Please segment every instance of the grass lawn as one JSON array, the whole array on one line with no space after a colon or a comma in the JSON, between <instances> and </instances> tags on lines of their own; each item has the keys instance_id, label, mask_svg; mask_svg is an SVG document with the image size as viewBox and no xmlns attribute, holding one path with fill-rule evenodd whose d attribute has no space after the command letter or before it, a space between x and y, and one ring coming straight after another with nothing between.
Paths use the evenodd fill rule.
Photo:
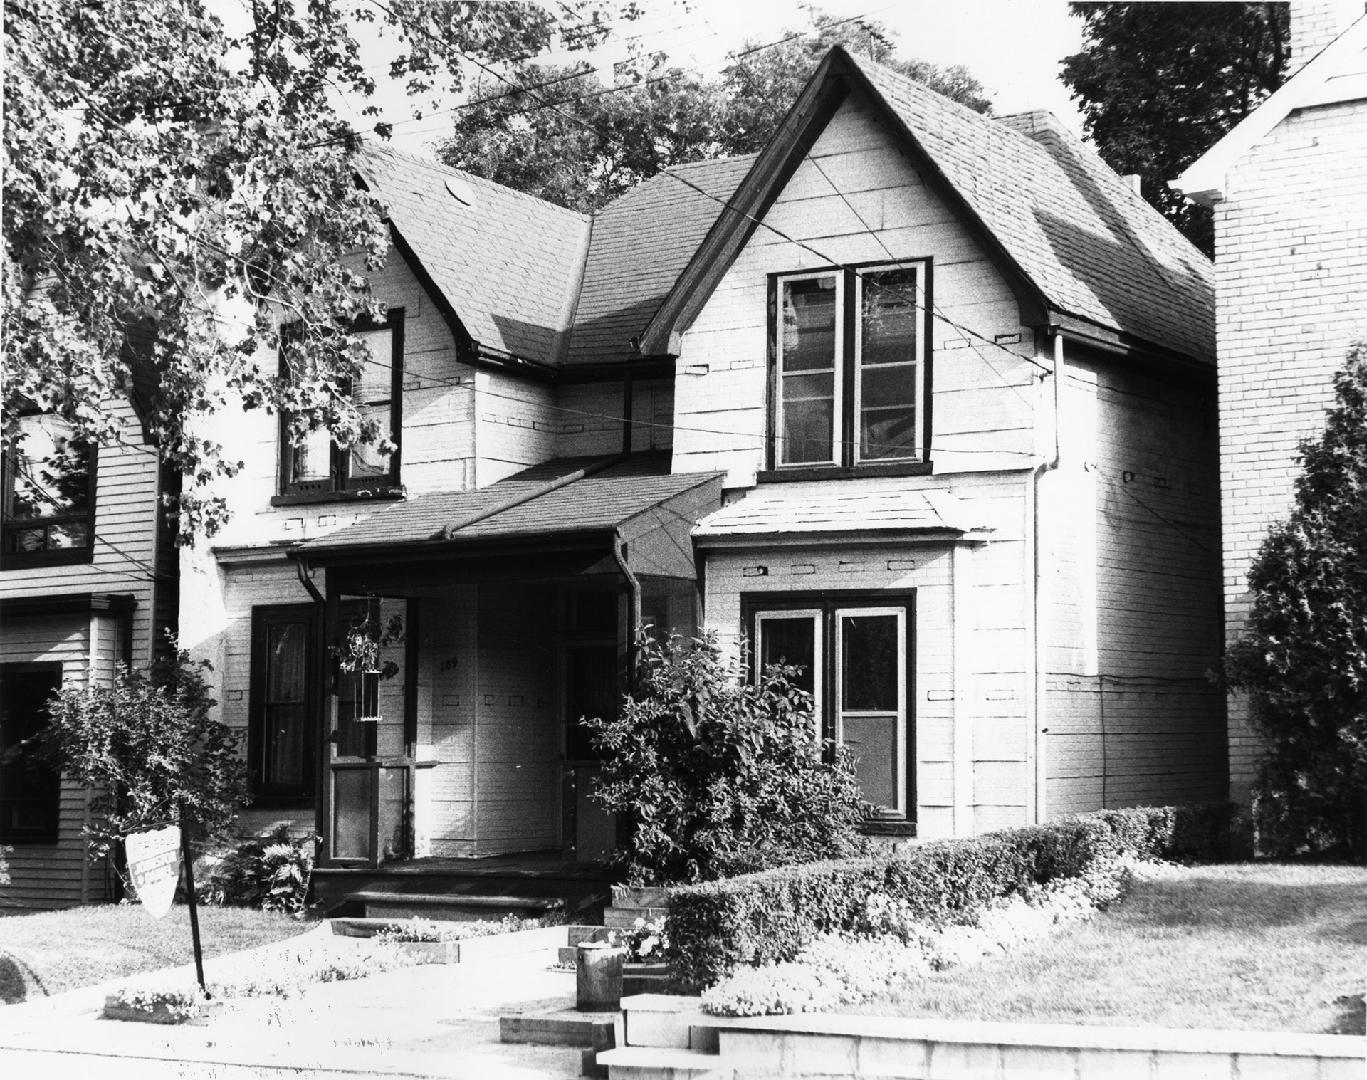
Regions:
<instances>
[{"instance_id":1,"label":"grass lawn","mask_svg":"<svg viewBox=\"0 0 1367 1080\"><path fill-rule=\"evenodd\" d=\"M934 974L914 990L866 1003L854 1010L865 1014L1114 1025L1360 1034L1364 1032L1364 984L1367 979L1367 868L1247 864L1198 867L1169 877L1137 881L1130 895L1103 915L1006 955Z\"/></svg>"},{"instance_id":2,"label":"grass lawn","mask_svg":"<svg viewBox=\"0 0 1367 1080\"><path fill-rule=\"evenodd\" d=\"M193 955L187 907L175 906L162 920L153 919L138 905L98 905L58 911L0 917L0 1002L8 1004L44 996L133 974L193 962ZM198 915L205 958L269 943L304 932L311 925L283 915L242 908L200 906Z\"/></svg>"}]
</instances>

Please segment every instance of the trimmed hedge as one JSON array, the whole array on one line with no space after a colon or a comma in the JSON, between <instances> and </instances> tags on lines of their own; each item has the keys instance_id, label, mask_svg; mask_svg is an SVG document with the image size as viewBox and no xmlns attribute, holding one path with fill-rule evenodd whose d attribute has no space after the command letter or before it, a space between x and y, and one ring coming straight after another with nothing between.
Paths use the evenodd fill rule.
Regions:
<instances>
[{"instance_id":1,"label":"trimmed hedge","mask_svg":"<svg viewBox=\"0 0 1367 1080\"><path fill-rule=\"evenodd\" d=\"M1033 885L1081 875L1093 867L1117 857L1214 859L1228 855L1232 807L1218 805L1105 810L1058 822L992 833L972 838L932 842L900 853L788 866L671 890L667 927L671 980L681 990L694 991L713 984L742 965L779 963L793 959L805 944L821 933L853 930L867 896L880 892L911 906L915 919L937 925L967 921L986 903Z\"/></svg>"}]
</instances>

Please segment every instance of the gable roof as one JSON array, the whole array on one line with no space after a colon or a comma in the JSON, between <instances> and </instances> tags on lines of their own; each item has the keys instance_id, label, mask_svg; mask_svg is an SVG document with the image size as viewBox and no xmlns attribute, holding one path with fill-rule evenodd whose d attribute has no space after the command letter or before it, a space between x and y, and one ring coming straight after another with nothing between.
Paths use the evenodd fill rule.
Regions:
<instances>
[{"instance_id":1,"label":"gable roof","mask_svg":"<svg viewBox=\"0 0 1367 1080\"><path fill-rule=\"evenodd\" d=\"M674 166L633 188L600 211L594 222L568 357L569 362L624 358L634 354L632 339L639 336L675 283L718 216L722 200L729 199L752 166L757 154Z\"/></svg>"},{"instance_id":2,"label":"gable roof","mask_svg":"<svg viewBox=\"0 0 1367 1080\"><path fill-rule=\"evenodd\" d=\"M853 89L865 94L888 118L915 161L961 213L988 250L1044 308L1046 317L1069 316L1104 330L1203 361L1214 361L1212 268L1209 262L1085 145L1046 114L1032 113L995 122L880 64L853 57L837 46L826 56L769 146L762 152L673 289L642 335L642 353L667 352L671 336L686 328L844 95Z\"/></svg>"},{"instance_id":3,"label":"gable roof","mask_svg":"<svg viewBox=\"0 0 1367 1080\"><path fill-rule=\"evenodd\" d=\"M546 363L555 362L573 308L589 234L588 217L478 177L382 147L367 147L360 166L374 193L385 206L400 249L407 247L419 275L425 274L457 336L507 354Z\"/></svg>"},{"instance_id":4,"label":"gable roof","mask_svg":"<svg viewBox=\"0 0 1367 1080\"><path fill-rule=\"evenodd\" d=\"M1228 169L1250 151L1293 111L1303 107L1367 98L1367 14L1358 19L1183 172L1170 186L1197 202L1212 205L1224 199Z\"/></svg>"}]
</instances>

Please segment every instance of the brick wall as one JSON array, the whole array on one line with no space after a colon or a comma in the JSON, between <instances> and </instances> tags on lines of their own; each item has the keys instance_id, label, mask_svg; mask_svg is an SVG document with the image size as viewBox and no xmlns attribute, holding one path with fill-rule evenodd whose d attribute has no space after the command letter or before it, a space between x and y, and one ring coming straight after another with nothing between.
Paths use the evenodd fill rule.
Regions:
<instances>
[{"instance_id":1,"label":"brick wall","mask_svg":"<svg viewBox=\"0 0 1367 1080\"><path fill-rule=\"evenodd\" d=\"M1332 400L1332 374L1341 367L1349 343L1367 333L1367 107L1367 100L1296 111L1230 171L1225 201L1217 206L1217 265L1226 637L1238 636L1248 613L1247 573L1269 526L1289 511L1299 441L1322 431L1324 410ZM1236 698L1230 708L1231 781L1234 798L1245 798L1258 760L1258 741L1248 728L1246 705Z\"/></svg>"}]
</instances>

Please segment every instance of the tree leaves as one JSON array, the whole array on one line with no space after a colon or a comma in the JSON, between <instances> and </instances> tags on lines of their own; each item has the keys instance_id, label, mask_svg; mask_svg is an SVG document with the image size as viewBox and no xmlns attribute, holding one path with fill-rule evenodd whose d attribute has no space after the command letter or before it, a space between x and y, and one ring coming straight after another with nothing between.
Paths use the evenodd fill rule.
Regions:
<instances>
[{"instance_id":1,"label":"tree leaves","mask_svg":"<svg viewBox=\"0 0 1367 1080\"><path fill-rule=\"evenodd\" d=\"M1105 161L1120 174L1139 174L1144 198L1209 256L1215 250L1211 210L1188 202L1167 185L1273 91L1286 75L1288 24L1285 3L1070 3L1070 10L1084 18L1084 50L1064 59L1061 76L1083 108L1084 128Z\"/></svg>"}]
</instances>

